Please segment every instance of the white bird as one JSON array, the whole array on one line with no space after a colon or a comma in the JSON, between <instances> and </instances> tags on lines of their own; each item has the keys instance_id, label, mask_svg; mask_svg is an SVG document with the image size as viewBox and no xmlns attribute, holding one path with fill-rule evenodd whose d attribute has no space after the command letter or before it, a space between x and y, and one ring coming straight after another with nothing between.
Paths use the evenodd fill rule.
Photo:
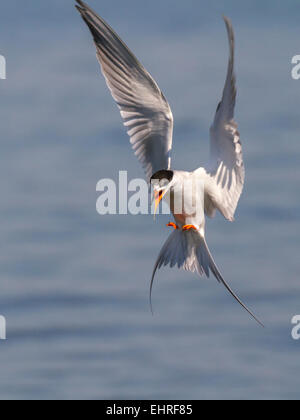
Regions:
<instances>
[{"instance_id":1,"label":"white bird","mask_svg":"<svg viewBox=\"0 0 300 420\"><path fill-rule=\"evenodd\" d=\"M164 245L156 262L151 282L150 299L156 270L164 266L176 266L209 277L211 271L216 278L258 323L263 325L241 301L224 280L217 267L208 248L205 238L205 214L209 217L213 217L217 209L228 221L233 221L238 202L243 189L245 174L240 136L233 118L236 98L236 83L234 71L234 35L232 25L229 19L224 17L229 39L230 51L227 75L222 99L217 108L215 118L210 130L210 140L211 158L209 168L202 167L192 172L171 170L171 156L173 133L173 116L169 105L163 94L154 80L109 25L81 0L77 0L78 4L77 8L92 33L103 75L114 99L118 106L129 136L135 154L143 166L148 180L153 183L156 209L163 197L169 196L171 209L176 223L170 223L174 230ZM187 206L191 211L186 211L186 194L181 212L176 212L174 203L188 183L192 185L190 193L191 203L198 198L204 204L195 211L193 206Z\"/></svg>"}]
</instances>

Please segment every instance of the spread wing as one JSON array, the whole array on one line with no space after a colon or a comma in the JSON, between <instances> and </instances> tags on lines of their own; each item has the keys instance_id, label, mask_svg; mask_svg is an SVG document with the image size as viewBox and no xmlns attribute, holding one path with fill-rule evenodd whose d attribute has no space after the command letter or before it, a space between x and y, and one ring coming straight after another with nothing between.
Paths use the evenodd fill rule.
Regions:
<instances>
[{"instance_id":1,"label":"spread wing","mask_svg":"<svg viewBox=\"0 0 300 420\"><path fill-rule=\"evenodd\" d=\"M234 71L234 35L232 25L228 18L224 17L229 39L230 53L227 76L222 99L218 106L214 121L210 131L211 161L210 168L208 172L211 180L210 202L208 206L211 214L217 209L229 220L233 221L235 211L244 186L245 173L242 150L239 133L237 129L237 125L234 120L234 112L236 97L236 81Z\"/></svg>"},{"instance_id":2,"label":"spread wing","mask_svg":"<svg viewBox=\"0 0 300 420\"><path fill-rule=\"evenodd\" d=\"M109 25L82 1L77 0L80 6L76 6L91 32L93 36L97 51L97 55L102 71L112 95L119 107L124 124L127 128L131 143L136 155L143 166L148 180L157 170L170 169L173 129L173 116L168 103L154 80Z\"/></svg>"}]
</instances>

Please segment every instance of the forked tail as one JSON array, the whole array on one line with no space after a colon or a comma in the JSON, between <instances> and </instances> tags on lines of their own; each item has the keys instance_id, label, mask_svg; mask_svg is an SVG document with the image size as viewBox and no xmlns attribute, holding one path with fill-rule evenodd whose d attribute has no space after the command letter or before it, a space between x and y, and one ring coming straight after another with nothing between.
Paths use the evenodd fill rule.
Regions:
<instances>
[{"instance_id":1,"label":"forked tail","mask_svg":"<svg viewBox=\"0 0 300 420\"><path fill-rule=\"evenodd\" d=\"M247 307L233 291L223 278L216 265L210 252L204 237L201 236L200 233L192 230L184 232L179 229L173 231L165 243L159 255L155 265L151 281L150 290L150 299L151 311L152 309L152 294L153 284L156 272L158 270L163 266L170 266L171 268L177 265L178 268L182 268L187 271L196 272L201 276L205 274L208 278L211 271L218 281L218 282L223 284L228 291L239 304L263 327L264 326L259 320Z\"/></svg>"}]
</instances>

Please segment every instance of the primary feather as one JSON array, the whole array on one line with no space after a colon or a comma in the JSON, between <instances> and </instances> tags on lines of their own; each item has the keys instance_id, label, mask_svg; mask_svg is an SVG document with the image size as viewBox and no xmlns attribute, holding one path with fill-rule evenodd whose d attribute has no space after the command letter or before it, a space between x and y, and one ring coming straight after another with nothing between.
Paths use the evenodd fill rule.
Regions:
<instances>
[{"instance_id":1,"label":"primary feather","mask_svg":"<svg viewBox=\"0 0 300 420\"><path fill-rule=\"evenodd\" d=\"M244 186L245 174L242 149L240 137L234 117L234 111L236 99L236 80L234 72L234 35L232 25L228 18L224 17L229 39L230 53L226 80L222 99L218 106L213 123L210 130L210 139L211 159L210 168L208 168L210 191L209 214L213 215L215 209L218 209L228 220L233 221L237 205Z\"/></svg>"},{"instance_id":2,"label":"primary feather","mask_svg":"<svg viewBox=\"0 0 300 420\"><path fill-rule=\"evenodd\" d=\"M97 51L97 55L102 71L112 95L119 107L124 124L127 128L131 143L136 155L143 166L148 180L152 174L162 169L170 169L173 129L173 116L169 105L155 81L109 25L82 1L78 1L79 5L78 9L89 28L93 36Z\"/></svg>"}]
</instances>

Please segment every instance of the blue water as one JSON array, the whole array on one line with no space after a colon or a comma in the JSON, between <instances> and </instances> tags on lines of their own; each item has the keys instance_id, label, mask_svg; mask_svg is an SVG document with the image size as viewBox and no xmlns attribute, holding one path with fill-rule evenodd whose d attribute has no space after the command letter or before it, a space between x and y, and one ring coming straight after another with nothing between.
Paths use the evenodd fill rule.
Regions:
<instances>
[{"instance_id":1,"label":"blue water","mask_svg":"<svg viewBox=\"0 0 300 420\"><path fill-rule=\"evenodd\" d=\"M171 104L175 119L173 165L179 169L193 169L205 162L208 154L208 129L223 88L228 50L222 12L233 19L237 41L238 99L236 113L244 148L247 181L234 224L228 223L220 216L207 224L207 240L225 278L267 326L264 330L258 327L217 282L167 268L159 273L154 291L155 317L151 316L148 304L149 281L156 256L169 231L164 227L169 218L161 216L154 223L151 216L99 216L96 212L96 184L101 177L117 179L119 169L128 170L130 178L140 177L143 173L131 151L116 108L100 74L90 36L73 6L73 0L44 2L12 0L1 5L0 51L7 59L8 80L0 82L1 124L0 180L1 189L0 220L0 313L7 318L7 341L0 343L0 399L38 399L171 398L209 399L300 398L300 343L291 339L291 318L300 312L299 248L300 208L300 121L299 116L300 82L291 78L291 58L299 53L299 3L295 1L219 1L155 2L90 0L90 4L115 27L157 81Z\"/></svg>"}]
</instances>

